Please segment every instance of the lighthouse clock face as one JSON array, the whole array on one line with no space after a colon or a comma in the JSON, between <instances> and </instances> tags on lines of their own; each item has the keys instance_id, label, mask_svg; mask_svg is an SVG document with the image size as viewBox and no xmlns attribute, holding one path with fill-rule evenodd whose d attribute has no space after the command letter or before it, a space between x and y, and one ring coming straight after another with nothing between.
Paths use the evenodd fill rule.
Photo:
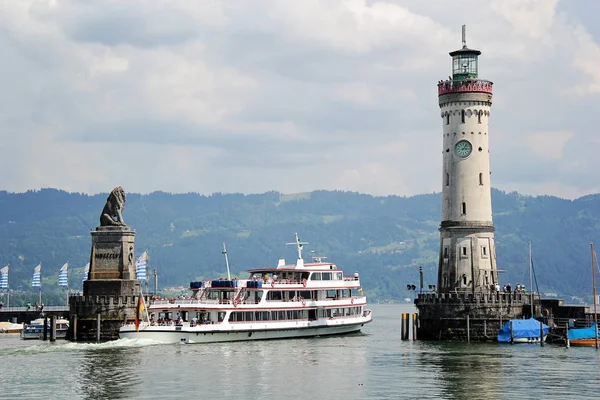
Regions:
<instances>
[{"instance_id":1,"label":"lighthouse clock face","mask_svg":"<svg viewBox=\"0 0 600 400\"><path fill-rule=\"evenodd\" d=\"M462 141L457 142L455 146L455 151L458 157L465 158L467 157L471 154L472 150L472 146L470 142L465 140L460 140Z\"/></svg>"}]
</instances>

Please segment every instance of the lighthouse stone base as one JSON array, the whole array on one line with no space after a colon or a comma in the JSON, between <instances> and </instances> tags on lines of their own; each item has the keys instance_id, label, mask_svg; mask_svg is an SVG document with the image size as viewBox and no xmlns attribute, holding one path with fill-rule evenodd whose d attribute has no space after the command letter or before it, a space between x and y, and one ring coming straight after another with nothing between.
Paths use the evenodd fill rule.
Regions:
<instances>
[{"instance_id":1,"label":"lighthouse stone base","mask_svg":"<svg viewBox=\"0 0 600 400\"><path fill-rule=\"evenodd\" d=\"M415 304L419 312L419 323L417 331L419 340L432 340L479 341L496 340L500 328L510 319L530 318L531 314L529 295L522 293L460 293L453 293L419 294L415 300ZM533 314L540 313L539 308Z\"/></svg>"}]
</instances>

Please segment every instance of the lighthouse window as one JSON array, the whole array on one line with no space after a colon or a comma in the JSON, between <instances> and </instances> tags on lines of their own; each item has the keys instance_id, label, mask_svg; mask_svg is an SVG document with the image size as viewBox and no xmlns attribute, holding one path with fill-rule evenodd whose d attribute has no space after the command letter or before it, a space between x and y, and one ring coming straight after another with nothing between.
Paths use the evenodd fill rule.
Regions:
<instances>
[{"instance_id":1,"label":"lighthouse window","mask_svg":"<svg viewBox=\"0 0 600 400\"><path fill-rule=\"evenodd\" d=\"M449 125L450 123L450 116L448 113L446 116L446 125Z\"/></svg>"},{"instance_id":2,"label":"lighthouse window","mask_svg":"<svg viewBox=\"0 0 600 400\"><path fill-rule=\"evenodd\" d=\"M446 173L446 186L449 186L449 173Z\"/></svg>"},{"instance_id":3,"label":"lighthouse window","mask_svg":"<svg viewBox=\"0 0 600 400\"><path fill-rule=\"evenodd\" d=\"M482 247L482 254L484 258L487 258L487 247Z\"/></svg>"},{"instance_id":4,"label":"lighthouse window","mask_svg":"<svg viewBox=\"0 0 600 400\"><path fill-rule=\"evenodd\" d=\"M483 184L483 174L481 173L479 173L479 185L482 186Z\"/></svg>"},{"instance_id":5,"label":"lighthouse window","mask_svg":"<svg viewBox=\"0 0 600 400\"><path fill-rule=\"evenodd\" d=\"M448 247L446 246L444 247L443 258L448 258Z\"/></svg>"},{"instance_id":6,"label":"lighthouse window","mask_svg":"<svg viewBox=\"0 0 600 400\"><path fill-rule=\"evenodd\" d=\"M462 275L463 281L463 285L467 285L467 275L465 274Z\"/></svg>"},{"instance_id":7,"label":"lighthouse window","mask_svg":"<svg viewBox=\"0 0 600 400\"><path fill-rule=\"evenodd\" d=\"M461 122L464 123L465 123L465 110L461 110Z\"/></svg>"},{"instance_id":8,"label":"lighthouse window","mask_svg":"<svg viewBox=\"0 0 600 400\"><path fill-rule=\"evenodd\" d=\"M465 257L467 256L467 247L462 247L462 256Z\"/></svg>"},{"instance_id":9,"label":"lighthouse window","mask_svg":"<svg viewBox=\"0 0 600 400\"><path fill-rule=\"evenodd\" d=\"M480 111L478 113L478 123L481 124L481 120L482 114L484 112Z\"/></svg>"},{"instance_id":10,"label":"lighthouse window","mask_svg":"<svg viewBox=\"0 0 600 400\"><path fill-rule=\"evenodd\" d=\"M464 201L462 204L462 214L465 215L466 215L466 204Z\"/></svg>"}]
</instances>

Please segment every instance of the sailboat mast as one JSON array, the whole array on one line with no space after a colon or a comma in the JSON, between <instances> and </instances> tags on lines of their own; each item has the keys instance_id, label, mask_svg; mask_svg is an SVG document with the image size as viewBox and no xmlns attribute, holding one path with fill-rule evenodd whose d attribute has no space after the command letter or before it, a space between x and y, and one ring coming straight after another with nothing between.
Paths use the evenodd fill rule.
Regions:
<instances>
[{"instance_id":1,"label":"sailboat mast","mask_svg":"<svg viewBox=\"0 0 600 400\"><path fill-rule=\"evenodd\" d=\"M227 254L225 242L223 242L223 250L222 254L224 254L226 263L228 280L231 280L229 264L228 260L228 256Z\"/></svg>"},{"instance_id":2,"label":"sailboat mast","mask_svg":"<svg viewBox=\"0 0 600 400\"><path fill-rule=\"evenodd\" d=\"M595 257L594 245L591 242L592 262L592 273L593 295L594 312L595 332L595 346L597 350L599 348L598 335L598 329L597 322L598 324L597 313L597 305L596 288Z\"/></svg>"},{"instance_id":3,"label":"sailboat mast","mask_svg":"<svg viewBox=\"0 0 600 400\"><path fill-rule=\"evenodd\" d=\"M531 300L530 298L531 308L531 317L534 318L534 292L533 288L532 267L532 249L531 242L529 242L529 266L530 284Z\"/></svg>"}]
</instances>

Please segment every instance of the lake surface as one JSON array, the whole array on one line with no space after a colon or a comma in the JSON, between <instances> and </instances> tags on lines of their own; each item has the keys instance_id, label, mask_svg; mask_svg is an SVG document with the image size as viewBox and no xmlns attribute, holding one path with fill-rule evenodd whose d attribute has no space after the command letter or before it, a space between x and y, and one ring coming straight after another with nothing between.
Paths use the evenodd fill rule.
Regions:
<instances>
[{"instance_id":1,"label":"lake surface","mask_svg":"<svg viewBox=\"0 0 600 400\"><path fill-rule=\"evenodd\" d=\"M60 342L23 341L14 335L0 335L0 399L24 398L29 399L173 399L192 398L229 399L345 399L388 399L411 398L482 399L598 398L600 394L600 352L592 348L567 348L555 345L517 345L417 342L400 341L400 313L417 311L410 305L371 305L375 320L364 327L362 334L352 336L192 345L164 345L145 342L123 341L95 344Z\"/></svg>"}]
</instances>

